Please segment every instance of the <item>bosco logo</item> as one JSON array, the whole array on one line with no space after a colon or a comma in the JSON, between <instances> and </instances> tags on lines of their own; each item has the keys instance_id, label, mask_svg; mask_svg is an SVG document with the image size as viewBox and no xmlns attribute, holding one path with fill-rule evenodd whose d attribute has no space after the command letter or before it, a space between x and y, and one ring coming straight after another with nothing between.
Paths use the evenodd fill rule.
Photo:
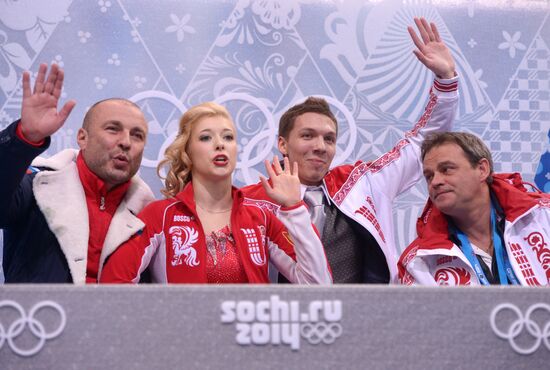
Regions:
<instances>
[{"instance_id":1,"label":"bosco logo","mask_svg":"<svg viewBox=\"0 0 550 370\"><path fill-rule=\"evenodd\" d=\"M338 300L316 300L309 303L305 312L300 311L300 301L283 301L276 295L272 295L269 300L255 301L224 301L221 305L221 323L234 323L237 333L235 338L237 343L241 345L264 345L269 344L278 345L282 344L290 346L294 350L298 350L300 346L300 339L303 338L311 344L316 345L320 343L331 344L342 334L342 327L339 322L342 317L342 302Z\"/></svg>"}]
</instances>

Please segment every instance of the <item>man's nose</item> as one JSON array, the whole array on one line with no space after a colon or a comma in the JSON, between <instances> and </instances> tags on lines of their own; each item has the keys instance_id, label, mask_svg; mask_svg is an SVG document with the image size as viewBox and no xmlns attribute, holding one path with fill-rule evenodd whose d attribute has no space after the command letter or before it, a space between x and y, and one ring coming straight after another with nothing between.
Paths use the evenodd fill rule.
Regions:
<instances>
[{"instance_id":1,"label":"man's nose","mask_svg":"<svg viewBox=\"0 0 550 370\"><path fill-rule=\"evenodd\" d=\"M323 137L321 136L319 136L314 139L314 150L318 151L322 151L322 152L326 151L326 144Z\"/></svg>"},{"instance_id":2,"label":"man's nose","mask_svg":"<svg viewBox=\"0 0 550 370\"><path fill-rule=\"evenodd\" d=\"M131 145L131 140L130 133L128 132L123 131L120 133L119 140L119 146L126 149L130 147Z\"/></svg>"},{"instance_id":3,"label":"man's nose","mask_svg":"<svg viewBox=\"0 0 550 370\"><path fill-rule=\"evenodd\" d=\"M431 182L430 183L430 187L437 187L443 183L443 176L437 172L435 172L432 176Z\"/></svg>"}]
</instances>

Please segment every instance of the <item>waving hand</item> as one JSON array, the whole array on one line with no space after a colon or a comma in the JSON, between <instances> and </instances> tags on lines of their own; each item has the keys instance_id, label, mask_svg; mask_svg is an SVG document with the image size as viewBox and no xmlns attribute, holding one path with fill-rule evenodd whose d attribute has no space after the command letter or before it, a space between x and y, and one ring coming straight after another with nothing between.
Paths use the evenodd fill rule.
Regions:
<instances>
[{"instance_id":1,"label":"waving hand","mask_svg":"<svg viewBox=\"0 0 550 370\"><path fill-rule=\"evenodd\" d=\"M282 169L277 157L275 155L273 162L273 168L267 159L265 162L266 170L271 180L271 185L265 177L261 176L260 179L265 190L268 196L280 205L288 207L298 203L301 199L300 181L298 175L298 166L296 162L293 163L292 170L288 158L284 156L284 170Z\"/></svg>"},{"instance_id":2,"label":"waving hand","mask_svg":"<svg viewBox=\"0 0 550 370\"><path fill-rule=\"evenodd\" d=\"M423 64L440 78L448 79L455 76L455 64L450 51L441 39L437 28L434 23L429 24L424 18L413 18L421 36L419 37L410 25L407 29L417 49L413 52L419 60Z\"/></svg>"},{"instance_id":3,"label":"waving hand","mask_svg":"<svg viewBox=\"0 0 550 370\"><path fill-rule=\"evenodd\" d=\"M31 93L29 72L24 72L22 81L23 93L23 99L21 117L21 129L24 136L29 140L35 142L39 142L57 131L63 124L76 104L75 100L69 100L58 112L57 108L63 85L64 73L56 64L52 64L49 74L46 79L47 65L41 63L38 73L33 91Z\"/></svg>"}]
</instances>

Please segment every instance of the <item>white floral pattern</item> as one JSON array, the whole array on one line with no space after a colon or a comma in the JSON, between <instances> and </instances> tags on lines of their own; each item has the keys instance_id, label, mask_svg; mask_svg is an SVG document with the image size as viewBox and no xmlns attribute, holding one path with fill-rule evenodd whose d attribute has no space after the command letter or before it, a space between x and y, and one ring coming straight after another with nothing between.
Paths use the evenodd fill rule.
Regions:
<instances>
[{"instance_id":1,"label":"white floral pattern","mask_svg":"<svg viewBox=\"0 0 550 370\"><path fill-rule=\"evenodd\" d=\"M191 18L191 14L186 14L180 19L176 14L170 14L170 17L173 24L165 28L165 32L170 33L175 32L177 36L177 41L180 42L184 41L185 33L193 34L197 32L195 29L187 24Z\"/></svg>"},{"instance_id":2,"label":"white floral pattern","mask_svg":"<svg viewBox=\"0 0 550 370\"><path fill-rule=\"evenodd\" d=\"M505 42L500 43L498 46L499 49L507 49L511 58L515 58L516 54L516 50L525 50L527 47L518 40L521 38L521 32L519 31L515 32L512 36L506 31L503 31L502 34L505 40Z\"/></svg>"},{"instance_id":3,"label":"white floral pattern","mask_svg":"<svg viewBox=\"0 0 550 370\"><path fill-rule=\"evenodd\" d=\"M283 28L290 31L297 24L300 19L301 13L299 1L289 1L281 0L277 1L271 0L259 0L252 3L252 10L255 14L259 15L262 22L269 25L276 30Z\"/></svg>"}]
</instances>

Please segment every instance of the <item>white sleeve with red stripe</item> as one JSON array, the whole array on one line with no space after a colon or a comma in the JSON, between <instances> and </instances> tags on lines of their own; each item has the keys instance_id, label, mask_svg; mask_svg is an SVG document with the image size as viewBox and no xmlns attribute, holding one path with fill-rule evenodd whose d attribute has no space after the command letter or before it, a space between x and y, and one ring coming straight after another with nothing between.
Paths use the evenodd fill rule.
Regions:
<instances>
[{"instance_id":1,"label":"white sleeve with red stripe","mask_svg":"<svg viewBox=\"0 0 550 370\"><path fill-rule=\"evenodd\" d=\"M388 200L392 201L397 196L418 182L422 176L422 167L420 155L420 148L423 140L429 133L451 131L458 106L458 76L451 79L436 79L430 92L430 96L424 112L412 129L405 134L405 138L399 141L393 149L374 161L370 167L371 176L370 180L373 188L382 190Z\"/></svg>"},{"instance_id":2,"label":"white sleeve with red stripe","mask_svg":"<svg viewBox=\"0 0 550 370\"><path fill-rule=\"evenodd\" d=\"M296 262L278 246L278 243L285 243L280 232L278 235L270 235L269 252L271 261L275 266L291 283L300 284L332 284L332 277L328 265L323 246L319 237L313 228L309 214L304 203L300 202L296 206L287 208L282 207L278 214L278 218L284 225L289 233L293 243L296 256Z\"/></svg>"}]
</instances>

